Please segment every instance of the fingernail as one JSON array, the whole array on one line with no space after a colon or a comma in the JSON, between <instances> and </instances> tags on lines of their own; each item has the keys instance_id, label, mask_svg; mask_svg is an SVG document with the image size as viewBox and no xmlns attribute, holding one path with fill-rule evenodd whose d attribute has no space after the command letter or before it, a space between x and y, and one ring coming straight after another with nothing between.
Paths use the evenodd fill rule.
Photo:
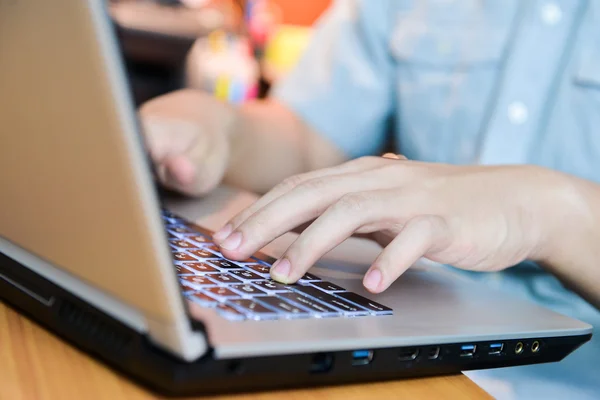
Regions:
<instances>
[{"instance_id":1,"label":"fingernail","mask_svg":"<svg viewBox=\"0 0 600 400\"><path fill-rule=\"evenodd\" d=\"M240 232L236 232L227 237L226 239L220 246L225 249L228 250L236 250L240 245L242 241L242 233Z\"/></svg>"},{"instance_id":2,"label":"fingernail","mask_svg":"<svg viewBox=\"0 0 600 400\"><path fill-rule=\"evenodd\" d=\"M230 224L228 224L223 227L217 232L213 235L213 239L217 242L221 242L227 238L231 233L233 230L233 226Z\"/></svg>"},{"instance_id":3,"label":"fingernail","mask_svg":"<svg viewBox=\"0 0 600 400\"><path fill-rule=\"evenodd\" d=\"M286 258L278 260L273 266L272 271L273 278L280 280L286 280L290 274L291 266L291 262Z\"/></svg>"},{"instance_id":4,"label":"fingernail","mask_svg":"<svg viewBox=\"0 0 600 400\"><path fill-rule=\"evenodd\" d=\"M363 281L363 286L370 291L376 291L381 281L382 277L382 276L381 272L377 269L373 269L367 273Z\"/></svg>"}]
</instances>

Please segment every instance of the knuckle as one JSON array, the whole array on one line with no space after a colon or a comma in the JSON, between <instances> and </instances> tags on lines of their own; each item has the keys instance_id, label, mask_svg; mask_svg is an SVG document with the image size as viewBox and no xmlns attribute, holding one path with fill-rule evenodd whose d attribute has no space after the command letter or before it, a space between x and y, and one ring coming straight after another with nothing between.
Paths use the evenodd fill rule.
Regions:
<instances>
[{"instance_id":1,"label":"knuckle","mask_svg":"<svg viewBox=\"0 0 600 400\"><path fill-rule=\"evenodd\" d=\"M412 218L408 223L412 232L418 232L422 234L429 236L427 237L437 236L441 233L444 228L445 224L442 218L435 215L420 215Z\"/></svg>"},{"instance_id":2,"label":"knuckle","mask_svg":"<svg viewBox=\"0 0 600 400\"><path fill-rule=\"evenodd\" d=\"M288 177L281 182L278 186L279 189L290 190L295 188L305 181L305 177L301 174L299 175L295 175Z\"/></svg>"},{"instance_id":3,"label":"knuckle","mask_svg":"<svg viewBox=\"0 0 600 400\"><path fill-rule=\"evenodd\" d=\"M344 195L336 204L335 208L343 212L354 213L358 213L363 211L367 208L367 204L370 200L369 196L363 193L352 193Z\"/></svg>"},{"instance_id":4,"label":"knuckle","mask_svg":"<svg viewBox=\"0 0 600 400\"><path fill-rule=\"evenodd\" d=\"M326 189L330 186L330 180L326 178L317 178L309 180L303 182L296 186L296 190L297 189L304 191L316 192L320 192Z\"/></svg>"},{"instance_id":5,"label":"knuckle","mask_svg":"<svg viewBox=\"0 0 600 400\"><path fill-rule=\"evenodd\" d=\"M417 229L422 229L428 231L434 231L441 226L441 222L434 216L428 215L424 215L426 216L421 216L416 218L413 223Z\"/></svg>"}]
</instances>

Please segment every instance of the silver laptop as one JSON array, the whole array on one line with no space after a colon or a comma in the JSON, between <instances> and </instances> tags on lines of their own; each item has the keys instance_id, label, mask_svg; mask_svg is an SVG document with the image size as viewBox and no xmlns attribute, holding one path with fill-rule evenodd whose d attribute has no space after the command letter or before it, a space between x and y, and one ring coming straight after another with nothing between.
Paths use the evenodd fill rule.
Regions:
<instances>
[{"instance_id":1,"label":"silver laptop","mask_svg":"<svg viewBox=\"0 0 600 400\"><path fill-rule=\"evenodd\" d=\"M591 338L591 326L540 307L513 299L434 269L416 266L381 296L365 293L358 276L344 273L340 265L322 266L303 277L298 285L286 286L268 280L271 258L261 254L239 263L224 259L210 242L210 233L161 208L141 138L113 28L102 0L0 0L0 299L58 335L147 387L166 393L177 394L241 391L267 388L360 382L558 361Z\"/></svg>"}]
</instances>

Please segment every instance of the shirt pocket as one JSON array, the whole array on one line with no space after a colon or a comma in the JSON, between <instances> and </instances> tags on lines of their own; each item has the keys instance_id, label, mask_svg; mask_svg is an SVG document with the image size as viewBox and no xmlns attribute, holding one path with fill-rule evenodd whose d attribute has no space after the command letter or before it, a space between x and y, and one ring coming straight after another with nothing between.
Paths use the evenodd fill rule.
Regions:
<instances>
[{"instance_id":1,"label":"shirt pocket","mask_svg":"<svg viewBox=\"0 0 600 400\"><path fill-rule=\"evenodd\" d=\"M397 19L390 43L391 54L398 63L405 63L417 67L443 69L457 69L497 64L501 61L503 54L508 32L508 24L490 23L486 17L485 13L473 13L467 16L442 14L429 11L416 9L410 12L401 14Z\"/></svg>"},{"instance_id":2,"label":"shirt pocket","mask_svg":"<svg viewBox=\"0 0 600 400\"><path fill-rule=\"evenodd\" d=\"M426 11L412 10L398 18L390 41L390 51L396 63L397 120L400 150L409 157L422 160L455 163L469 163L474 161L477 152L478 138L502 65L510 24L504 21L490 22L488 15L472 10L454 13L440 13L435 7Z\"/></svg>"}]
</instances>

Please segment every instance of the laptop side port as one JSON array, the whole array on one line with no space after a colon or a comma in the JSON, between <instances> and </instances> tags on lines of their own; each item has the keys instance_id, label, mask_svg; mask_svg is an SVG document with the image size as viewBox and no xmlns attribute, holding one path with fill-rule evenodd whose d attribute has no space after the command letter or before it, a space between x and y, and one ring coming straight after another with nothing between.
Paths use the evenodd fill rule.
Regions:
<instances>
[{"instance_id":1,"label":"laptop side port","mask_svg":"<svg viewBox=\"0 0 600 400\"><path fill-rule=\"evenodd\" d=\"M489 350L488 354L491 355L495 356L496 355L501 355L502 351L503 351L504 345L503 343L491 343L489 346Z\"/></svg>"},{"instance_id":2,"label":"laptop side port","mask_svg":"<svg viewBox=\"0 0 600 400\"><path fill-rule=\"evenodd\" d=\"M463 357L473 357L476 352L477 346L473 344L465 344L467 345L462 345L460 349L460 356Z\"/></svg>"},{"instance_id":3,"label":"laptop side port","mask_svg":"<svg viewBox=\"0 0 600 400\"><path fill-rule=\"evenodd\" d=\"M536 340L536 341L533 342L531 346L531 351L534 353L538 353L540 350L540 342Z\"/></svg>"},{"instance_id":4,"label":"laptop side port","mask_svg":"<svg viewBox=\"0 0 600 400\"><path fill-rule=\"evenodd\" d=\"M419 349L415 347L406 347L408 348L403 348L399 350L398 355L398 359L401 361L412 361L416 359L418 357L419 353Z\"/></svg>"},{"instance_id":5,"label":"laptop side port","mask_svg":"<svg viewBox=\"0 0 600 400\"><path fill-rule=\"evenodd\" d=\"M523 353L524 349L524 344L522 342L518 342L515 347L515 354L519 355L519 354Z\"/></svg>"},{"instance_id":6,"label":"laptop side port","mask_svg":"<svg viewBox=\"0 0 600 400\"><path fill-rule=\"evenodd\" d=\"M435 347L430 347L427 351L427 358L430 360L434 360L439 358L440 352L440 347L438 346L433 346Z\"/></svg>"},{"instance_id":7,"label":"laptop side port","mask_svg":"<svg viewBox=\"0 0 600 400\"><path fill-rule=\"evenodd\" d=\"M314 355L311 361L309 372L315 374L324 373L328 372L332 369L333 363L333 355L329 353L319 353Z\"/></svg>"},{"instance_id":8,"label":"laptop side port","mask_svg":"<svg viewBox=\"0 0 600 400\"><path fill-rule=\"evenodd\" d=\"M362 366L370 364L372 361L374 356L374 352L371 350L356 350L352 352L352 366Z\"/></svg>"}]
</instances>

